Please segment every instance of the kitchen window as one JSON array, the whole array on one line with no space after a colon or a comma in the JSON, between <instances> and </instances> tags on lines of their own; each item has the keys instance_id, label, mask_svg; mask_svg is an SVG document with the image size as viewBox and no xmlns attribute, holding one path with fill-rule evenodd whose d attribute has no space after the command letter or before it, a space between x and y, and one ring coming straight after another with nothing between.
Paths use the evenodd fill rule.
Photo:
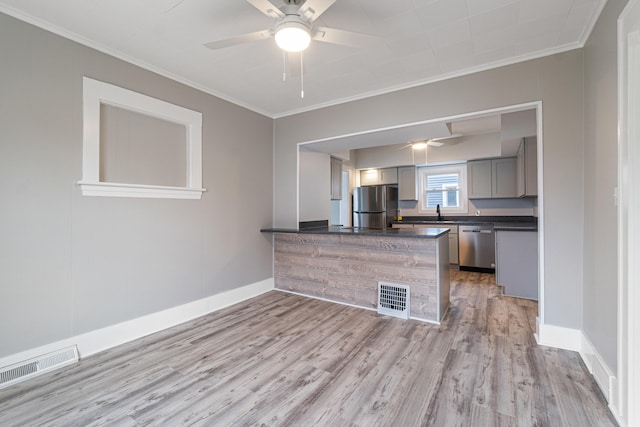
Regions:
<instances>
[{"instance_id":1,"label":"kitchen window","mask_svg":"<svg viewBox=\"0 0 640 427\"><path fill-rule=\"evenodd\" d=\"M423 213L434 214L437 205L439 205L442 213L467 213L468 211L466 192L466 164L455 164L457 165L435 166L425 167L419 168L420 187L419 204L419 212Z\"/></svg>"}]
</instances>

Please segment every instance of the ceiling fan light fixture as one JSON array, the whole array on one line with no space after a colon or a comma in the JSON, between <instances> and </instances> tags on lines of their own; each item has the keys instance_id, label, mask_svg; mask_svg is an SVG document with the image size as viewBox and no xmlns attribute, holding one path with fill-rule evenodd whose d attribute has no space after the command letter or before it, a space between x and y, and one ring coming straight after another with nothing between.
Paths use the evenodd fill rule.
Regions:
<instances>
[{"instance_id":1,"label":"ceiling fan light fixture","mask_svg":"<svg viewBox=\"0 0 640 427\"><path fill-rule=\"evenodd\" d=\"M289 52L299 52L304 50L309 46L311 38L309 27L303 23L295 20L293 21L286 21L281 23L275 30L275 39L278 46L282 49Z\"/></svg>"}]
</instances>

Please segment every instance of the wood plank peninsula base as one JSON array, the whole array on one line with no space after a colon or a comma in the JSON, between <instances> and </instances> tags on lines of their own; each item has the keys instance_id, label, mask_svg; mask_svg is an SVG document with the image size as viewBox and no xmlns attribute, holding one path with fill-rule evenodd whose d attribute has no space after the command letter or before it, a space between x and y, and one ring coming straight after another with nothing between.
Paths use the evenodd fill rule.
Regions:
<instances>
[{"instance_id":1,"label":"wood plank peninsula base","mask_svg":"<svg viewBox=\"0 0 640 427\"><path fill-rule=\"evenodd\" d=\"M401 230L397 229L370 231L331 231L330 227L326 232L315 231L279 232L274 229L274 277L276 289L293 293L376 310L378 282L392 282L410 287L410 318L437 323L443 318L449 305L450 279L449 272L448 229Z\"/></svg>"}]
</instances>

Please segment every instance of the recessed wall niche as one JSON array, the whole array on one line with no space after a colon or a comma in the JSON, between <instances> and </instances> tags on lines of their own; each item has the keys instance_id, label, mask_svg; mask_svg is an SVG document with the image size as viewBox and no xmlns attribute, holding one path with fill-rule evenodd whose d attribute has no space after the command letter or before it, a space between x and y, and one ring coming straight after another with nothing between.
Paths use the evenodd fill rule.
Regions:
<instances>
[{"instance_id":1,"label":"recessed wall niche","mask_svg":"<svg viewBox=\"0 0 640 427\"><path fill-rule=\"evenodd\" d=\"M79 183L83 195L90 196L200 199L204 190L202 186L202 117L201 113L125 89L84 77L83 82L83 179Z\"/></svg>"},{"instance_id":2,"label":"recessed wall niche","mask_svg":"<svg viewBox=\"0 0 640 427\"><path fill-rule=\"evenodd\" d=\"M186 126L102 103L100 107L100 182L141 184L180 187L187 187L187 133Z\"/></svg>"}]
</instances>

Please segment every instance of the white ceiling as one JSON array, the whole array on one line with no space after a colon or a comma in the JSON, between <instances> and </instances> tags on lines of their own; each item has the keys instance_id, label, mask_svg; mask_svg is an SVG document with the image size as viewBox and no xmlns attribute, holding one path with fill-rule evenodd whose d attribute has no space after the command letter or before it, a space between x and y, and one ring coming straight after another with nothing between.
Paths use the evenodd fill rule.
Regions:
<instances>
[{"instance_id":1,"label":"white ceiling","mask_svg":"<svg viewBox=\"0 0 640 427\"><path fill-rule=\"evenodd\" d=\"M271 39L214 51L204 47L202 43L271 27L274 22L244 0L0 0L1 11L123 59L160 73L274 118L333 104L575 48L583 45L606 0L407 0L403 2L375 0L338 0L315 22L320 25L379 36L386 41L373 48L358 49L314 41L304 54L304 99L300 98L300 74L282 81L283 55ZM277 5L284 0L272 0Z\"/></svg>"},{"instance_id":2,"label":"white ceiling","mask_svg":"<svg viewBox=\"0 0 640 427\"><path fill-rule=\"evenodd\" d=\"M509 108L503 112L498 112L488 115L480 113L464 118L449 121L443 120L430 121L383 129L376 129L365 132L338 136L316 141L311 141L302 145L306 149L331 154L338 157L348 159L348 150L353 150L385 147L390 150L404 149L416 142L425 142L429 139L434 139L441 142L444 147L455 145L462 143L466 147L486 140L477 136L494 135L499 149L498 157L515 157L522 138L537 135L537 127L536 110L532 108L513 111ZM491 151L480 153L477 149L473 152L480 158L487 158L496 156L492 146L484 146ZM447 150L437 147L427 147L429 152ZM465 157L447 159L455 162L469 159Z\"/></svg>"}]
</instances>

